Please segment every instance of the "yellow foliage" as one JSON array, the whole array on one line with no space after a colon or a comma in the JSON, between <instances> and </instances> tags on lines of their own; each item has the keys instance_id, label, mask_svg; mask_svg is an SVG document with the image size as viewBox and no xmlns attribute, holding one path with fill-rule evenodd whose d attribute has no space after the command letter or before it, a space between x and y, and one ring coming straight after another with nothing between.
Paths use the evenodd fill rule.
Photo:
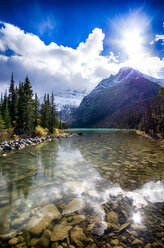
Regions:
<instances>
[{"instance_id":1,"label":"yellow foliage","mask_svg":"<svg viewBox=\"0 0 164 248\"><path fill-rule=\"evenodd\" d=\"M59 135L67 135L67 133L66 133L62 130L57 130L59 131Z\"/></svg>"},{"instance_id":2,"label":"yellow foliage","mask_svg":"<svg viewBox=\"0 0 164 248\"><path fill-rule=\"evenodd\" d=\"M35 132L36 136L42 137L47 135L48 131L46 128L42 128L39 124L35 129Z\"/></svg>"},{"instance_id":3,"label":"yellow foliage","mask_svg":"<svg viewBox=\"0 0 164 248\"><path fill-rule=\"evenodd\" d=\"M56 128L55 127L53 134L55 136L59 136L60 134L59 135L59 130Z\"/></svg>"},{"instance_id":4,"label":"yellow foliage","mask_svg":"<svg viewBox=\"0 0 164 248\"><path fill-rule=\"evenodd\" d=\"M12 138L13 140L17 140L18 138L19 137L15 134L13 134Z\"/></svg>"}]
</instances>

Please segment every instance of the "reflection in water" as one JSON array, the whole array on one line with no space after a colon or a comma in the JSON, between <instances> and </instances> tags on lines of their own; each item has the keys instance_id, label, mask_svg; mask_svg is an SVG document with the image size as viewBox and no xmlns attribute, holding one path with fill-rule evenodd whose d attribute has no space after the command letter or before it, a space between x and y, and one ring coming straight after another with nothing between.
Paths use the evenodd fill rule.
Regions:
<instances>
[{"instance_id":1,"label":"reflection in water","mask_svg":"<svg viewBox=\"0 0 164 248\"><path fill-rule=\"evenodd\" d=\"M58 207L63 216L73 214L75 211L84 216L89 226L93 226L92 232L102 236L109 227L107 220L109 219L107 209L111 203L115 212L119 213L119 208L117 204L127 212L129 217L126 216L129 222L142 226L146 215L147 208L152 204L164 202L164 184L161 180L164 161L163 153L156 144L147 140L141 140L137 135L117 134L104 136L97 141L98 136L94 135L81 137L43 144L20 151L9 154L6 158L0 158L1 163L0 168L1 172L0 179L1 192L0 197L0 233L6 233L14 229L29 228L29 221L33 226L40 222L47 213L41 209L51 203ZM7 219L11 220L8 230L4 230L4 223Z\"/></svg>"},{"instance_id":2,"label":"reflection in water","mask_svg":"<svg viewBox=\"0 0 164 248\"><path fill-rule=\"evenodd\" d=\"M133 217L134 223L139 224L143 223L142 222L142 220L140 212L135 212L137 213L133 213Z\"/></svg>"}]
</instances>

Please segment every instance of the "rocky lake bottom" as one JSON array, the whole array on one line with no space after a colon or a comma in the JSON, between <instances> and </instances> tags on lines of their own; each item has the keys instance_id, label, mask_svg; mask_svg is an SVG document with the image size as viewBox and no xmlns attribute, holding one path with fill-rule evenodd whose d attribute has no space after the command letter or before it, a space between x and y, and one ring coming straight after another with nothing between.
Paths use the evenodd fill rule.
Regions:
<instances>
[{"instance_id":1,"label":"rocky lake bottom","mask_svg":"<svg viewBox=\"0 0 164 248\"><path fill-rule=\"evenodd\" d=\"M0 157L0 247L27 248L43 247L58 248L67 247L71 248L80 247L103 248L107 247L122 248L140 247L145 248L155 247L159 248L164 247L164 151L155 141L139 136L134 132L122 131L112 131L104 133L83 133L85 135L43 143L20 150L12 151Z\"/></svg>"}]
</instances>

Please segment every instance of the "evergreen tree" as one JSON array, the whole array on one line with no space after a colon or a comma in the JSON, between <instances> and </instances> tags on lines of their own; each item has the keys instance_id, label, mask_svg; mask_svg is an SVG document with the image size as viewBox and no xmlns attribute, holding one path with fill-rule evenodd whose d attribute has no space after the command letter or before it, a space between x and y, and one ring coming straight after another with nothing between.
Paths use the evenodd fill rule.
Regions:
<instances>
[{"instance_id":1,"label":"evergreen tree","mask_svg":"<svg viewBox=\"0 0 164 248\"><path fill-rule=\"evenodd\" d=\"M50 112L50 107L49 94L45 95L47 94L44 95L44 100L42 104L41 111L41 126L45 128L49 128Z\"/></svg>"},{"instance_id":2,"label":"evergreen tree","mask_svg":"<svg viewBox=\"0 0 164 248\"><path fill-rule=\"evenodd\" d=\"M152 117L152 111L150 106L148 103L143 106L144 111L143 109L143 115L141 120L140 127L141 130L146 132L147 133L156 133L156 128L157 124L156 120Z\"/></svg>"},{"instance_id":3,"label":"evergreen tree","mask_svg":"<svg viewBox=\"0 0 164 248\"><path fill-rule=\"evenodd\" d=\"M26 76L24 86L24 95L25 111L24 116L25 120L24 118L25 127L25 131L31 131L32 129L32 108L33 98L32 100L33 92L32 87L28 78L28 76Z\"/></svg>"},{"instance_id":4,"label":"evergreen tree","mask_svg":"<svg viewBox=\"0 0 164 248\"><path fill-rule=\"evenodd\" d=\"M1 111L0 109L0 133L2 133L5 128L5 123L2 116Z\"/></svg>"},{"instance_id":5,"label":"evergreen tree","mask_svg":"<svg viewBox=\"0 0 164 248\"><path fill-rule=\"evenodd\" d=\"M38 127L39 122L39 103L37 93L35 93L35 98L33 104L33 124L34 130L37 125Z\"/></svg>"},{"instance_id":6,"label":"evergreen tree","mask_svg":"<svg viewBox=\"0 0 164 248\"><path fill-rule=\"evenodd\" d=\"M11 121L9 109L8 102L7 92L5 92L3 101L2 106L2 111L3 119L5 123L5 128L11 128Z\"/></svg>"},{"instance_id":7,"label":"evergreen tree","mask_svg":"<svg viewBox=\"0 0 164 248\"><path fill-rule=\"evenodd\" d=\"M20 81L18 91L18 112L17 125L16 125L18 130L21 131L23 131L24 127L25 115L26 106L24 92L24 86L23 82L21 83Z\"/></svg>"},{"instance_id":8,"label":"evergreen tree","mask_svg":"<svg viewBox=\"0 0 164 248\"><path fill-rule=\"evenodd\" d=\"M13 74L12 72L11 78L9 90L9 105L10 115L12 124L13 126L16 120L17 112L17 95L15 87L15 83L13 78Z\"/></svg>"},{"instance_id":9,"label":"evergreen tree","mask_svg":"<svg viewBox=\"0 0 164 248\"><path fill-rule=\"evenodd\" d=\"M49 125L49 132L52 133L53 133L54 128L57 127L57 116L56 107L54 103L54 94L53 91L51 95L50 110Z\"/></svg>"},{"instance_id":10,"label":"evergreen tree","mask_svg":"<svg viewBox=\"0 0 164 248\"><path fill-rule=\"evenodd\" d=\"M164 87L160 87L159 95L161 99L161 107L162 115L164 115Z\"/></svg>"}]
</instances>

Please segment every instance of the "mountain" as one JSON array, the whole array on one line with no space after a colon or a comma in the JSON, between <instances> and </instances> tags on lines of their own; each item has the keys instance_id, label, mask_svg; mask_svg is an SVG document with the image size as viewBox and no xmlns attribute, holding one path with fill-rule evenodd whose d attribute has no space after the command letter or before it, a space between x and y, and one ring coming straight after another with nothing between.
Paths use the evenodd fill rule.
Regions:
<instances>
[{"instance_id":1,"label":"mountain","mask_svg":"<svg viewBox=\"0 0 164 248\"><path fill-rule=\"evenodd\" d=\"M84 97L80 105L74 113L73 118L72 127L117 127L128 128L126 127L134 128L137 126L141 118L144 107L149 104L153 104L154 98L158 93L160 86L164 85L164 81L155 79L129 67L125 67L120 69L118 73L114 76L112 75L108 78L103 80L95 87L91 93Z\"/></svg>"},{"instance_id":2,"label":"mountain","mask_svg":"<svg viewBox=\"0 0 164 248\"><path fill-rule=\"evenodd\" d=\"M55 93L55 102L59 116L59 118L60 120L68 122L68 119L70 119L70 117L78 107L80 104L82 100L88 93L86 90L81 91L79 90L70 89L63 91L59 91Z\"/></svg>"},{"instance_id":3,"label":"mountain","mask_svg":"<svg viewBox=\"0 0 164 248\"><path fill-rule=\"evenodd\" d=\"M68 89L66 90L54 92L54 99L58 114L58 116L60 120L68 122L68 121L80 104L82 100L88 93L88 91L84 90L80 90ZM43 102L43 98L45 97L41 97L39 100L40 104Z\"/></svg>"}]
</instances>

